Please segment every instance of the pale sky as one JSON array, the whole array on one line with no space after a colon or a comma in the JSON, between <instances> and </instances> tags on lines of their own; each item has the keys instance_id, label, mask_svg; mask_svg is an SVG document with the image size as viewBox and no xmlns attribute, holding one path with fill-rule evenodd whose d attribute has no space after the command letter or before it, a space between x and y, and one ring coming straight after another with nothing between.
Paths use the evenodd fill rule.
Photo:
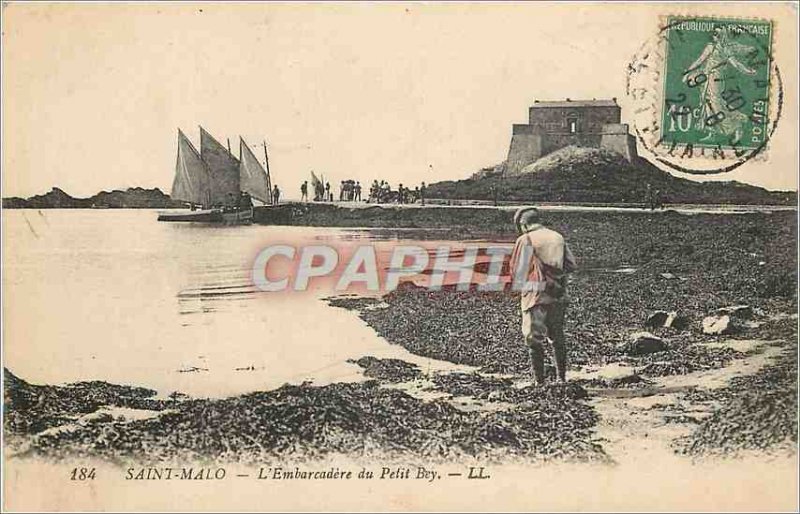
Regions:
<instances>
[{"instance_id":1,"label":"pale sky","mask_svg":"<svg viewBox=\"0 0 800 514\"><path fill-rule=\"evenodd\" d=\"M528 106L536 99L618 98L626 121L625 68L642 43L657 32L659 15L686 13L689 7L678 4L642 5L606 4L127 4L9 4L3 7L3 196L39 194L57 185L76 197L128 186L158 187L169 193L174 173L178 127L198 145L200 124L238 153L238 135L243 135L262 159L261 139L268 140L272 178L291 197L313 168L335 184L349 177L366 183L376 178L407 184L464 178L480 168L505 160L513 123L526 123ZM692 5L692 12L775 19L775 56L784 80L784 111L764 162L752 162L714 179L742 181L774 189L797 189L798 161L796 8L790 4L752 4Z\"/></svg>"}]
</instances>

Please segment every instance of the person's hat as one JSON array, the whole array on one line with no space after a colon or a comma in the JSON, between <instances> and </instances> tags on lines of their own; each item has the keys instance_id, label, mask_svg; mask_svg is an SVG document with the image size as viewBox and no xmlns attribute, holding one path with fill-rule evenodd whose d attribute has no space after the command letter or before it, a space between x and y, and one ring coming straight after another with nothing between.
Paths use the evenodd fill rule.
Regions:
<instances>
[{"instance_id":1,"label":"person's hat","mask_svg":"<svg viewBox=\"0 0 800 514\"><path fill-rule=\"evenodd\" d=\"M516 228L521 230L522 223L527 224L531 222L538 221L539 217L539 212L537 208L533 207L522 207L515 212L514 219L514 224Z\"/></svg>"}]
</instances>

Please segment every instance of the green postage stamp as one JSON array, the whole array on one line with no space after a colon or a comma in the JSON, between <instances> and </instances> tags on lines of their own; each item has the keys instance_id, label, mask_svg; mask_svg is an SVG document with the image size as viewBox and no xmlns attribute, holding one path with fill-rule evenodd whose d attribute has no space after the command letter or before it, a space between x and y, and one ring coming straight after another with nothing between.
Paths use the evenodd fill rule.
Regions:
<instances>
[{"instance_id":1,"label":"green postage stamp","mask_svg":"<svg viewBox=\"0 0 800 514\"><path fill-rule=\"evenodd\" d=\"M682 153L694 146L720 151L733 151L737 156L763 148L768 138L772 25L771 21L749 21L733 19L670 17L667 24L664 66L661 144L682 147Z\"/></svg>"}]
</instances>

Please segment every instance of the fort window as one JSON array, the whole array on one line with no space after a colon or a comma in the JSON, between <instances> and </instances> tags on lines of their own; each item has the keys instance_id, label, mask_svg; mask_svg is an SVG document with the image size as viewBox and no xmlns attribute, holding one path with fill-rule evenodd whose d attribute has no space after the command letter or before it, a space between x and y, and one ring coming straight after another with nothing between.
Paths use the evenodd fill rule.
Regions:
<instances>
[{"instance_id":1,"label":"fort window","mask_svg":"<svg viewBox=\"0 0 800 514\"><path fill-rule=\"evenodd\" d=\"M577 132L577 120L574 118L569 118L567 121L568 128L569 132L573 134Z\"/></svg>"}]
</instances>

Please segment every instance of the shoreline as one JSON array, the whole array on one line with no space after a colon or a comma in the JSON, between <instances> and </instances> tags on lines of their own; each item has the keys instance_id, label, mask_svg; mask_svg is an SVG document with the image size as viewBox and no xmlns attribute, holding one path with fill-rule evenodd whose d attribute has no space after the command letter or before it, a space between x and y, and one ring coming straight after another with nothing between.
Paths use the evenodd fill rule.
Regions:
<instances>
[{"instance_id":1,"label":"shoreline","mask_svg":"<svg viewBox=\"0 0 800 514\"><path fill-rule=\"evenodd\" d=\"M273 207L258 207L254 213L254 224L286 226L335 227L356 229L440 229L453 230L458 234L483 233L504 236L517 233L512 221L515 210L522 205L538 206L543 216L557 222L560 218L589 219L607 216L614 219L630 219L637 220L643 217L662 219L678 216L720 217L725 215L760 216L796 214L796 206L732 206L715 209L700 205L680 207L676 206L654 211L635 207L609 207L555 204L546 205L526 204L500 206L470 205L424 205L341 205L334 203L312 203L292 202Z\"/></svg>"}]
</instances>

